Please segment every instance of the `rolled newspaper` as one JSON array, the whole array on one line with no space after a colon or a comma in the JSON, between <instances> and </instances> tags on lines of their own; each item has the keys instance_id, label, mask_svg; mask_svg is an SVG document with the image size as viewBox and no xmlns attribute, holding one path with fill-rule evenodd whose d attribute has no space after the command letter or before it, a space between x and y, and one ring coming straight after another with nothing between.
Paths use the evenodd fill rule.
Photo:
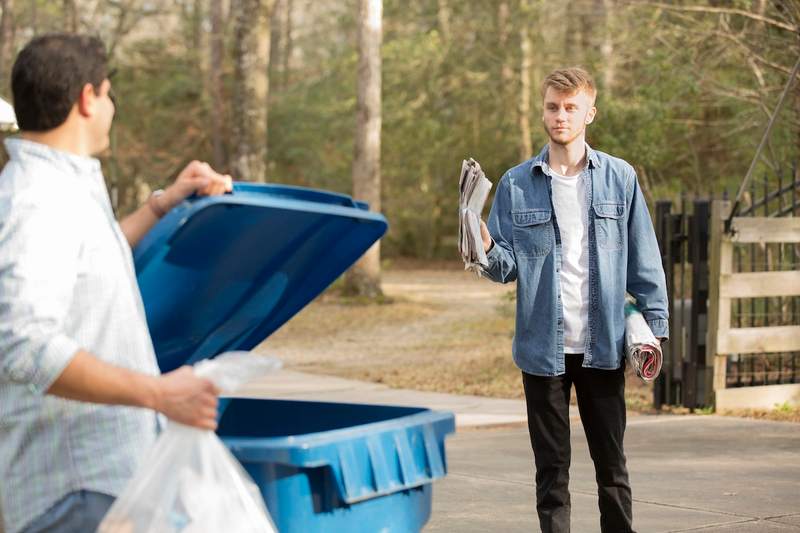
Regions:
<instances>
[{"instance_id":1,"label":"rolled newspaper","mask_svg":"<svg viewBox=\"0 0 800 533\"><path fill-rule=\"evenodd\" d=\"M626 320L625 329L625 350L627 359L637 376L646 382L652 381L659 375L662 365L663 356L660 344L650 329L641 313L633 303L626 302L624 311Z\"/></svg>"}]
</instances>

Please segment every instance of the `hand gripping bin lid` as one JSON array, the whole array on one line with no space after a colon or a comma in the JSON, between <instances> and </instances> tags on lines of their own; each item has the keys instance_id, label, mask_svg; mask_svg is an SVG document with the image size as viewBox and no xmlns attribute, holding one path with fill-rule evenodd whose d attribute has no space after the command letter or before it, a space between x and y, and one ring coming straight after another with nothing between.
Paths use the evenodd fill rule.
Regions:
<instances>
[{"instance_id":1,"label":"hand gripping bin lid","mask_svg":"<svg viewBox=\"0 0 800 533\"><path fill-rule=\"evenodd\" d=\"M135 250L134 257L148 321L160 367L164 372L231 350L250 350L286 322L355 262L387 229L385 218L347 196L298 187L236 183L231 195L194 199L177 206L154 227ZM220 420L218 434L258 484L279 531L418 531L429 519L432 480L446 475L444 437L455 430L453 414L418 408L274 400L231 399Z\"/></svg>"}]
</instances>

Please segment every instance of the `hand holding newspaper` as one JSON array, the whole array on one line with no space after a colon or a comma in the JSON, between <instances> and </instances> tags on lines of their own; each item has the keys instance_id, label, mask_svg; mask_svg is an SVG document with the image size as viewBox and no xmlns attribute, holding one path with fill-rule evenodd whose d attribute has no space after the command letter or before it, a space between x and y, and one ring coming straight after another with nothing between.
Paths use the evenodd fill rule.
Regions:
<instances>
[{"instance_id":1,"label":"hand holding newspaper","mask_svg":"<svg viewBox=\"0 0 800 533\"><path fill-rule=\"evenodd\" d=\"M625 350L627 359L637 376L647 383L658 377L661 369L663 356L660 344L653 334L637 307L632 302L625 302Z\"/></svg>"},{"instance_id":2,"label":"hand holding newspaper","mask_svg":"<svg viewBox=\"0 0 800 533\"><path fill-rule=\"evenodd\" d=\"M460 194L459 203L459 250L465 265L465 269L481 274L483 268L489 267L481 236L480 221L481 214L491 188L492 184L485 176L478 162L471 158L463 161L459 181Z\"/></svg>"}]
</instances>

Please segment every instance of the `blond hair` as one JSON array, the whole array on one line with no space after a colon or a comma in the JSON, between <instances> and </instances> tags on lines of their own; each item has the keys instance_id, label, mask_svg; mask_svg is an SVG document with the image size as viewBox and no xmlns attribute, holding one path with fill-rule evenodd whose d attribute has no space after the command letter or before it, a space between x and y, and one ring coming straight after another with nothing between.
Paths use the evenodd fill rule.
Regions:
<instances>
[{"instance_id":1,"label":"blond hair","mask_svg":"<svg viewBox=\"0 0 800 533\"><path fill-rule=\"evenodd\" d=\"M542 84L541 91L543 99L548 88L551 88L558 92L563 93L573 94L583 90L587 92L594 101L596 97L597 92L595 83L591 75L585 69L578 67L569 67L571 68L557 69L550 73L544 80Z\"/></svg>"}]
</instances>

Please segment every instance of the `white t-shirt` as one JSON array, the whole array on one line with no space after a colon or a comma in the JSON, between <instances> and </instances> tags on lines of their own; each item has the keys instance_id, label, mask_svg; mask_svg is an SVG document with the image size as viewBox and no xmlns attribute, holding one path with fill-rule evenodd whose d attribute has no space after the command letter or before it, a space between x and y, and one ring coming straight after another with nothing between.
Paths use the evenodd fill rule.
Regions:
<instances>
[{"instance_id":1,"label":"white t-shirt","mask_svg":"<svg viewBox=\"0 0 800 533\"><path fill-rule=\"evenodd\" d=\"M589 286L588 225L588 210L584 188L584 178L582 172L574 176L562 176L551 169L553 204L562 242L562 262L559 280L562 299L564 334L564 353L584 353L588 326Z\"/></svg>"}]
</instances>

